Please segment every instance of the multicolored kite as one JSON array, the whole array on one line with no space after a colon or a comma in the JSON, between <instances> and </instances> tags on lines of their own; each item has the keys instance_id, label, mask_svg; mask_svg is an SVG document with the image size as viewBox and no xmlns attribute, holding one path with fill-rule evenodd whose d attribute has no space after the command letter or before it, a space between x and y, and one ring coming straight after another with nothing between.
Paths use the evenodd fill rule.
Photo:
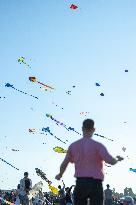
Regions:
<instances>
[{"instance_id":1,"label":"multicolored kite","mask_svg":"<svg viewBox=\"0 0 136 205\"><path fill-rule=\"evenodd\" d=\"M18 62L21 64L23 64L30 68L32 67L28 64L26 62L24 57L20 57L19 59L18 57Z\"/></svg>"},{"instance_id":2,"label":"multicolored kite","mask_svg":"<svg viewBox=\"0 0 136 205\"><path fill-rule=\"evenodd\" d=\"M37 175L39 176L48 183L48 186L52 193L57 194L58 194L58 189L51 185L52 183L46 176L46 174L41 170L37 168L35 168Z\"/></svg>"},{"instance_id":3,"label":"multicolored kite","mask_svg":"<svg viewBox=\"0 0 136 205\"><path fill-rule=\"evenodd\" d=\"M38 99L38 97L36 97L27 93L17 89L12 85L10 83L6 83L5 86L6 87L8 87L9 89L9 87L15 90L24 94L32 97Z\"/></svg>"},{"instance_id":4,"label":"multicolored kite","mask_svg":"<svg viewBox=\"0 0 136 205\"><path fill-rule=\"evenodd\" d=\"M54 89L54 88L48 85L42 83L38 81L36 77L29 77L29 80L32 82L37 82L37 83L42 85L46 87L46 90L48 88L53 89Z\"/></svg>"},{"instance_id":5,"label":"multicolored kite","mask_svg":"<svg viewBox=\"0 0 136 205\"><path fill-rule=\"evenodd\" d=\"M51 132L49 127L45 128L43 126L42 130L43 132L47 132L56 139L61 142L65 144L67 143L61 140L61 139L57 137L52 133Z\"/></svg>"}]
</instances>

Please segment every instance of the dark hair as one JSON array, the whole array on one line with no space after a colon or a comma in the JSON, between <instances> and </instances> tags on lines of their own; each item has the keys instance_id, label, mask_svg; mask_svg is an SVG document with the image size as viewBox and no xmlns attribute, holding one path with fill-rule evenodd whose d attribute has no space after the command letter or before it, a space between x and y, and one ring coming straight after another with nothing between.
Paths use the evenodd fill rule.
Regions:
<instances>
[{"instance_id":1,"label":"dark hair","mask_svg":"<svg viewBox=\"0 0 136 205\"><path fill-rule=\"evenodd\" d=\"M91 119L87 119L83 121L83 127L85 130L89 130L94 128L94 121Z\"/></svg>"},{"instance_id":2,"label":"dark hair","mask_svg":"<svg viewBox=\"0 0 136 205\"><path fill-rule=\"evenodd\" d=\"M58 188L61 189L61 186L59 184Z\"/></svg>"},{"instance_id":3,"label":"dark hair","mask_svg":"<svg viewBox=\"0 0 136 205\"><path fill-rule=\"evenodd\" d=\"M24 172L24 176L28 176L28 172Z\"/></svg>"}]
</instances>

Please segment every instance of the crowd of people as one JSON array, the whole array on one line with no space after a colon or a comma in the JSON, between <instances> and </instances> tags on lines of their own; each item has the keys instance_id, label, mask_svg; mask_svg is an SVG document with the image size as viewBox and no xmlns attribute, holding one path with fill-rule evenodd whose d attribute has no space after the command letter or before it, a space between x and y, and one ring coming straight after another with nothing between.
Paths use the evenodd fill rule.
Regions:
<instances>
[{"instance_id":1,"label":"crowd of people","mask_svg":"<svg viewBox=\"0 0 136 205\"><path fill-rule=\"evenodd\" d=\"M114 205L120 204L127 205L134 205L134 199L130 196L120 199L113 198L112 191L107 184L107 189L103 191L103 182L104 178L103 167L103 162L113 165L123 160L123 158L119 156L114 157L108 152L106 147L102 144L92 139L93 134L95 130L94 125L94 121L91 119L86 119L83 123L82 128L83 134L83 138L71 144L68 149L66 156L61 165L59 173L55 177L56 180L60 180L62 177L69 163L74 163L75 167L76 186L72 185L71 187L65 187L64 183L62 188L60 185L58 188L59 190L57 196L55 196L52 194L42 192L42 189L39 190L36 196L30 197L30 193L32 189L32 180L28 176L28 172L24 172L24 178L20 180L20 184L18 186L16 193L5 194L0 197L4 200L0 204L5 204L4 199L9 200L17 205L47 205L51 204L58 205L73 205L71 204L78 205Z\"/></svg>"},{"instance_id":2,"label":"crowd of people","mask_svg":"<svg viewBox=\"0 0 136 205\"><path fill-rule=\"evenodd\" d=\"M74 191L75 185L73 185L70 187L65 187L64 183L62 187L59 184L58 189L59 191L57 195L54 194L50 192L42 192L42 190L39 190L39 191L36 195L31 198L29 198L28 186L27 189L27 193L24 198L22 198L22 194L21 196L19 190L20 188L20 186L18 186L16 190L9 191L3 192L5 191L0 191L0 205L9 205L7 204L14 205L74 205ZM113 191L110 187L108 183L107 185L107 189L104 190L103 194L104 196L103 205L135 205L136 199L136 198L132 198L131 196L125 196L121 198L118 198L114 196ZM88 196L86 203L88 205L93 205L93 203L91 203L90 199Z\"/></svg>"}]
</instances>

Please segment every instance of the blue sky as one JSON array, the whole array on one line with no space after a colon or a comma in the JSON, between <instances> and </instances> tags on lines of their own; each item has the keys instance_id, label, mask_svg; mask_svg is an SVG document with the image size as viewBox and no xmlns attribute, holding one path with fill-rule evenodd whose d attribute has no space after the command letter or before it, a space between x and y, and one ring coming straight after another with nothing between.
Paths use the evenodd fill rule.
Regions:
<instances>
[{"instance_id":1,"label":"blue sky","mask_svg":"<svg viewBox=\"0 0 136 205\"><path fill-rule=\"evenodd\" d=\"M107 182L118 191L122 191L123 187L130 186L136 191L136 187L133 183L135 179L135 173L129 172L129 167L136 167L135 159L136 155L135 146L135 111L136 97L135 93L136 85L136 63L135 59L136 45L136 16L135 12L136 8L136 2L133 0L77 0L79 1L59 0L55 1L51 0L28 0L16 0L12 1L6 0L1 0L0 5L0 25L1 29L0 36L0 54L1 58L0 63L0 96L6 99L0 98L0 124L1 128L0 137L0 156L20 169L20 171L16 170L4 163L0 162L1 171L0 180L1 187L6 189L16 187L24 171L28 171L34 183L38 182L40 178L36 176L34 168L39 167L43 169L53 184L57 186L59 183L54 179L59 169L60 164L64 157L54 152L52 148L56 146L68 147L70 143L80 138L79 136L71 132L67 132L64 128L58 126L52 121L46 117L46 113L50 113L57 119L81 132L82 121L87 117L81 116L79 112L91 112L86 116L95 120L96 132L115 140L113 142L94 136L95 139L105 144L110 152L114 155L120 154L124 156L130 155L129 161L127 158L119 164L111 168L105 168L106 173L104 187ZM49 126L52 132L57 136L63 139L69 139L68 145L64 145L49 135L41 135L39 134L31 135L27 132L29 128L41 129ZM31 83L28 79L30 75L37 77L39 81L54 86L56 90L49 92L45 92L39 88L38 84ZM74 170L71 164L63 178L68 187L76 180L73 178ZM18 89L39 97L39 100L5 87L5 83L11 83ZM27 63L31 65L30 69L16 61L21 56L25 57ZM73 3L77 5L78 9L74 11L68 7ZM11 152L12 148L21 150L19 152ZM72 94L68 95L64 92L71 90ZM55 106L51 103L54 102L64 109ZM125 154L122 150L123 146L127 148ZM95 86L96 81L100 83L100 87ZM100 96L101 91L106 95L104 97ZM128 73L123 72L128 69ZM72 88L73 84L77 87Z\"/></svg>"}]
</instances>

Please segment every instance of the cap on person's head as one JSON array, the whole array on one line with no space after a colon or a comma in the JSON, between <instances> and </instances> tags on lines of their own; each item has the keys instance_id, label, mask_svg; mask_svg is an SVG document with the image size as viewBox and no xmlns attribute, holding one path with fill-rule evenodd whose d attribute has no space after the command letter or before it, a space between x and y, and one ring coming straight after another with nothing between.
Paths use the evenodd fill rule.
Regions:
<instances>
[{"instance_id":1,"label":"cap on person's head","mask_svg":"<svg viewBox=\"0 0 136 205\"><path fill-rule=\"evenodd\" d=\"M24 172L24 176L28 176L28 172Z\"/></svg>"},{"instance_id":2,"label":"cap on person's head","mask_svg":"<svg viewBox=\"0 0 136 205\"><path fill-rule=\"evenodd\" d=\"M91 119L87 119L83 121L83 129L88 130L90 130L94 128L94 121Z\"/></svg>"}]
</instances>

